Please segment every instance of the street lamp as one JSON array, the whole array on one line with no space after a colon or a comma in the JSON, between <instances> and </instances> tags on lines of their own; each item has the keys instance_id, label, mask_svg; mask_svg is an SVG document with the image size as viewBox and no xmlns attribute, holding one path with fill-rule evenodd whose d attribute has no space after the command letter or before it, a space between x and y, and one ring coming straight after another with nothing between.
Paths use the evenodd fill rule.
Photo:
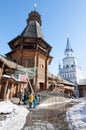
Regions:
<instances>
[{"instance_id":1,"label":"street lamp","mask_svg":"<svg viewBox=\"0 0 86 130\"><path fill-rule=\"evenodd\" d=\"M77 81L75 81L75 95L77 99L79 96L79 89L77 83Z\"/></svg>"}]
</instances>

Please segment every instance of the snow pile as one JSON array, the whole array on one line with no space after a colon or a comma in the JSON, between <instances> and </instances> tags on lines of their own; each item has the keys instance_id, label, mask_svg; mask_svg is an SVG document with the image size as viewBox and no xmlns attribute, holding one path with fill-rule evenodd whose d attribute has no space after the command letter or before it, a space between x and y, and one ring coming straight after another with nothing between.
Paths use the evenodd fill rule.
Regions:
<instances>
[{"instance_id":1,"label":"snow pile","mask_svg":"<svg viewBox=\"0 0 86 130\"><path fill-rule=\"evenodd\" d=\"M81 103L72 107L73 108L69 108L66 114L67 116L67 121L69 122L70 126L71 129L76 130L86 130L86 105L83 101L83 103Z\"/></svg>"},{"instance_id":2,"label":"snow pile","mask_svg":"<svg viewBox=\"0 0 86 130\"><path fill-rule=\"evenodd\" d=\"M4 114L5 113L6 114L6 118L4 120L0 120L0 130L4 130L2 129L7 130L20 130L22 128L26 121L26 117L28 113L28 110L25 108L21 106L18 106L14 104L9 101L3 101L5 102L0 102L0 114Z\"/></svg>"},{"instance_id":3,"label":"snow pile","mask_svg":"<svg viewBox=\"0 0 86 130\"><path fill-rule=\"evenodd\" d=\"M56 98L51 98L45 101L39 105L38 104L37 108L41 108L51 106L53 105L66 103L70 102L74 99L69 99L62 97L54 97Z\"/></svg>"}]
</instances>

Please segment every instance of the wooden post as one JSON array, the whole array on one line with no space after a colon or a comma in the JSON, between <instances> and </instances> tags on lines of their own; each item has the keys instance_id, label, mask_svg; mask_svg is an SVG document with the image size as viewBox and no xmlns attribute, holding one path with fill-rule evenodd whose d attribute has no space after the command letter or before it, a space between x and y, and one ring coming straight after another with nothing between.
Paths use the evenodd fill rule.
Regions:
<instances>
[{"instance_id":1,"label":"wooden post","mask_svg":"<svg viewBox=\"0 0 86 130\"><path fill-rule=\"evenodd\" d=\"M10 98L14 97L13 96L13 93L14 83L12 83L11 90Z\"/></svg>"},{"instance_id":2,"label":"wooden post","mask_svg":"<svg viewBox=\"0 0 86 130\"><path fill-rule=\"evenodd\" d=\"M7 93L5 92L7 92L8 80L6 82L4 94L4 99L6 99Z\"/></svg>"},{"instance_id":3,"label":"wooden post","mask_svg":"<svg viewBox=\"0 0 86 130\"><path fill-rule=\"evenodd\" d=\"M48 66L47 61L48 63L48 57L46 57L45 64L45 91L47 88L48 84L48 80L47 77L48 79L47 70Z\"/></svg>"},{"instance_id":4,"label":"wooden post","mask_svg":"<svg viewBox=\"0 0 86 130\"><path fill-rule=\"evenodd\" d=\"M37 87L37 63L38 65L37 60L38 56L37 58L37 52L35 53L34 62L34 82L33 80L34 88L35 92L38 88Z\"/></svg>"},{"instance_id":5,"label":"wooden post","mask_svg":"<svg viewBox=\"0 0 86 130\"><path fill-rule=\"evenodd\" d=\"M4 67L5 63L3 63L1 70L0 81L0 85L1 83L1 79L3 72Z\"/></svg>"}]
</instances>

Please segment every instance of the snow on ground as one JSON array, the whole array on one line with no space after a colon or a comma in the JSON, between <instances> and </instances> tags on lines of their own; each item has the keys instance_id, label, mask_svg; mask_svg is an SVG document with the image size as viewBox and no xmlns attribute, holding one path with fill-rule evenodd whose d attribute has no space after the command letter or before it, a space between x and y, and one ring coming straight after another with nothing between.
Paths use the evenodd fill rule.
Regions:
<instances>
[{"instance_id":1,"label":"snow on ground","mask_svg":"<svg viewBox=\"0 0 86 130\"><path fill-rule=\"evenodd\" d=\"M36 107L38 108L42 108L54 105L59 104L68 103L66 102L71 102L73 99L61 97L54 97L56 98L51 98L45 101Z\"/></svg>"},{"instance_id":2,"label":"snow on ground","mask_svg":"<svg viewBox=\"0 0 86 130\"><path fill-rule=\"evenodd\" d=\"M12 103L9 101L2 101L4 102L0 102L0 114L5 113L6 115L6 119L4 120L0 120L0 130L20 130L22 128L26 121L26 117L29 111L25 108L21 106L16 105Z\"/></svg>"},{"instance_id":3,"label":"snow on ground","mask_svg":"<svg viewBox=\"0 0 86 130\"><path fill-rule=\"evenodd\" d=\"M19 106L12 103L13 102L7 101L2 101L4 102L0 102L0 114L4 113L8 113L6 115L6 119L4 120L0 120L0 130L18 130L22 129L22 128L24 125L26 121L26 117L29 111L23 106L19 105ZM67 110L66 117L67 115L67 121L69 122L70 126L71 129L74 130L86 130L86 106L85 102L81 102L83 103L80 103L76 105L75 105ZM40 104L38 108L40 108L44 106L45 107L49 105L49 103L45 102L47 103ZM63 103L61 102L57 102L57 104L59 103ZM53 103L50 104L53 105ZM64 102L66 102L65 100ZM53 130L53 128L51 129ZM79 102L79 99L78 100ZM56 102L55 103L56 105Z\"/></svg>"},{"instance_id":4,"label":"snow on ground","mask_svg":"<svg viewBox=\"0 0 86 130\"><path fill-rule=\"evenodd\" d=\"M70 128L73 130L86 130L86 103L85 102L81 102L83 103L80 103L68 109L66 114L67 118L67 120L69 123Z\"/></svg>"}]
</instances>

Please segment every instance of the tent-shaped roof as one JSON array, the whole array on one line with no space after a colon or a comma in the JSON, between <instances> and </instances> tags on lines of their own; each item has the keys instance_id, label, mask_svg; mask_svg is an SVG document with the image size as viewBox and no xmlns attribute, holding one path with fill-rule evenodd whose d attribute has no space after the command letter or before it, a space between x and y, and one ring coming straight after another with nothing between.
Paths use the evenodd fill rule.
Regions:
<instances>
[{"instance_id":1,"label":"tent-shaped roof","mask_svg":"<svg viewBox=\"0 0 86 130\"><path fill-rule=\"evenodd\" d=\"M21 36L30 37L39 38L43 38L43 36L40 25L39 24L36 20L32 20L34 21L30 21L30 22L26 27L22 33Z\"/></svg>"},{"instance_id":2,"label":"tent-shaped roof","mask_svg":"<svg viewBox=\"0 0 86 130\"><path fill-rule=\"evenodd\" d=\"M41 18L40 14L36 11L32 11L29 15L28 19L27 20L27 25L24 30L21 34L21 36L29 37L42 38L43 38L43 35L41 29Z\"/></svg>"},{"instance_id":3,"label":"tent-shaped roof","mask_svg":"<svg viewBox=\"0 0 86 130\"><path fill-rule=\"evenodd\" d=\"M73 52L73 50L69 41L69 38L67 38L67 42L66 46L65 53L68 52Z\"/></svg>"}]
</instances>

